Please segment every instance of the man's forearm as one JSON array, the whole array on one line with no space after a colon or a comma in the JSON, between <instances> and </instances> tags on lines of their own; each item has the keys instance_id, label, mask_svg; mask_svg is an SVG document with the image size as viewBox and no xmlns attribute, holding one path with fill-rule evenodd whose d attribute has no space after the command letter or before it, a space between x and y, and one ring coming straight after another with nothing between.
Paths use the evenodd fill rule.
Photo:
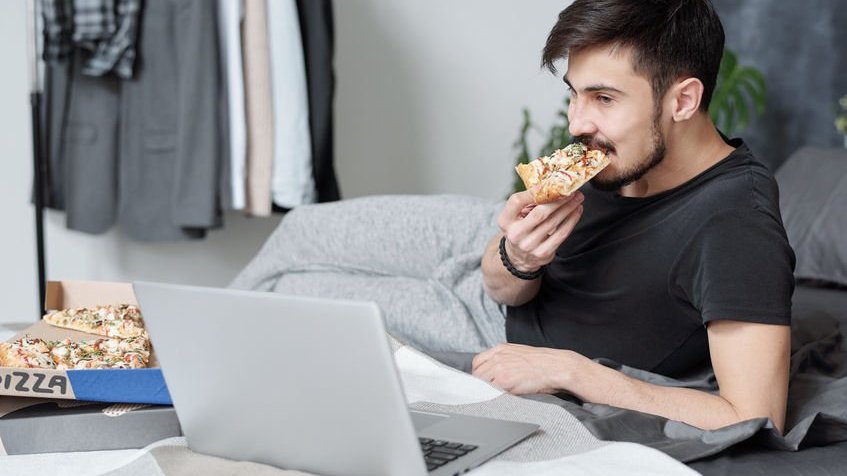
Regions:
<instances>
[{"instance_id":1,"label":"man's forearm","mask_svg":"<svg viewBox=\"0 0 847 476\"><path fill-rule=\"evenodd\" d=\"M484 289L489 296L497 303L515 306L523 304L531 300L537 294L540 287L541 278L529 281L516 278L504 267L499 254L499 242L503 233L496 235L488 245L482 260L482 269Z\"/></svg>"},{"instance_id":2,"label":"man's forearm","mask_svg":"<svg viewBox=\"0 0 847 476\"><path fill-rule=\"evenodd\" d=\"M740 413L731 402L720 396L697 390L686 388L665 387L648 383L628 376L620 372L589 360L587 365L578 366L581 370L570 375L567 382L561 382L561 388L566 388L576 396L584 401L603 404L658 415L670 419L684 422L702 429L715 429L749 419L760 417L770 417L781 431L784 423L777 415L745 415Z\"/></svg>"}]
</instances>

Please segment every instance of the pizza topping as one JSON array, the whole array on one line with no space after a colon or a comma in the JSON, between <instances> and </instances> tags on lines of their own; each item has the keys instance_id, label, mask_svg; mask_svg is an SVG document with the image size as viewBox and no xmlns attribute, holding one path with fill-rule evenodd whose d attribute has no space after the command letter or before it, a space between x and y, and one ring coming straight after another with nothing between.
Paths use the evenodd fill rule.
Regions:
<instances>
[{"instance_id":1,"label":"pizza topping","mask_svg":"<svg viewBox=\"0 0 847 476\"><path fill-rule=\"evenodd\" d=\"M67 339L60 341L51 341L25 336L15 341L3 344L17 361L25 367L57 369L124 368L142 368L147 367L150 355L149 342L146 337L139 337L123 339L107 338L78 341Z\"/></svg>"},{"instance_id":2,"label":"pizza topping","mask_svg":"<svg viewBox=\"0 0 847 476\"><path fill-rule=\"evenodd\" d=\"M129 337L146 335L140 310L137 306L128 304L97 306L91 308L81 307L52 311L44 316L45 322L53 325L111 337Z\"/></svg>"},{"instance_id":3,"label":"pizza topping","mask_svg":"<svg viewBox=\"0 0 847 476\"><path fill-rule=\"evenodd\" d=\"M565 147L562 151L564 154L571 158L575 161L584 157L588 149L583 143L575 142Z\"/></svg>"}]
</instances>

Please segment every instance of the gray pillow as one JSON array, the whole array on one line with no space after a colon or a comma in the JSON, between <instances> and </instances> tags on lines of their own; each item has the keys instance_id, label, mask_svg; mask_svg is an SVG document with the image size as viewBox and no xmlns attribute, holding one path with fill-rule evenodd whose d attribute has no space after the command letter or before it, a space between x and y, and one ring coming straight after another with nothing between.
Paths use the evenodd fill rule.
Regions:
<instances>
[{"instance_id":1,"label":"gray pillow","mask_svg":"<svg viewBox=\"0 0 847 476\"><path fill-rule=\"evenodd\" d=\"M843 285L847 285L847 149L802 148L793 154L775 174L780 190L780 207L789 241L796 254L797 260L795 275L798 279L808 279Z\"/></svg>"}]
</instances>

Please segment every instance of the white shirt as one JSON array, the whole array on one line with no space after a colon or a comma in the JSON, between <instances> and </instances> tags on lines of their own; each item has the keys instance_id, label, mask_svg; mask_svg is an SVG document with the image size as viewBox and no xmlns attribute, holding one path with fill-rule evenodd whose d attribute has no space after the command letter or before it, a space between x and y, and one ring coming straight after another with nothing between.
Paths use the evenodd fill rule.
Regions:
<instances>
[{"instance_id":1,"label":"white shirt","mask_svg":"<svg viewBox=\"0 0 847 476\"><path fill-rule=\"evenodd\" d=\"M225 81L227 92L229 143L231 195L230 207L235 210L243 210L246 205L246 157L247 137L245 107L244 78L241 39L241 27L244 9L242 0L218 0L220 39L220 49L221 61L224 67Z\"/></svg>"},{"instance_id":2,"label":"white shirt","mask_svg":"<svg viewBox=\"0 0 847 476\"><path fill-rule=\"evenodd\" d=\"M301 33L295 0L269 0L268 5L268 31L271 67L271 79L273 95L274 131L272 190L273 203L286 208L293 208L299 205L315 202L317 197L312 168L311 135L309 121L308 90Z\"/></svg>"}]
</instances>

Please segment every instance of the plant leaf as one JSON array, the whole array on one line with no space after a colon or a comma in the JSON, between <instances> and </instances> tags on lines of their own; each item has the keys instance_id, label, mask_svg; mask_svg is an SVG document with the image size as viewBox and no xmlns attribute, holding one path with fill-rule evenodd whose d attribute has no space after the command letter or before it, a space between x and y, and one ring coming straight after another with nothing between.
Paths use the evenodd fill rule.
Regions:
<instances>
[{"instance_id":1,"label":"plant leaf","mask_svg":"<svg viewBox=\"0 0 847 476\"><path fill-rule=\"evenodd\" d=\"M709 108L709 113L716 126L729 136L747 126L753 114L760 115L764 113L766 98L766 82L764 76L754 67L739 65L737 56L730 49L725 49L722 59L716 85Z\"/></svg>"},{"instance_id":2,"label":"plant leaf","mask_svg":"<svg viewBox=\"0 0 847 476\"><path fill-rule=\"evenodd\" d=\"M737 131L745 129L749 122L749 113L746 99L743 94L741 86L740 87L732 91L732 94L738 115Z\"/></svg>"}]
</instances>

